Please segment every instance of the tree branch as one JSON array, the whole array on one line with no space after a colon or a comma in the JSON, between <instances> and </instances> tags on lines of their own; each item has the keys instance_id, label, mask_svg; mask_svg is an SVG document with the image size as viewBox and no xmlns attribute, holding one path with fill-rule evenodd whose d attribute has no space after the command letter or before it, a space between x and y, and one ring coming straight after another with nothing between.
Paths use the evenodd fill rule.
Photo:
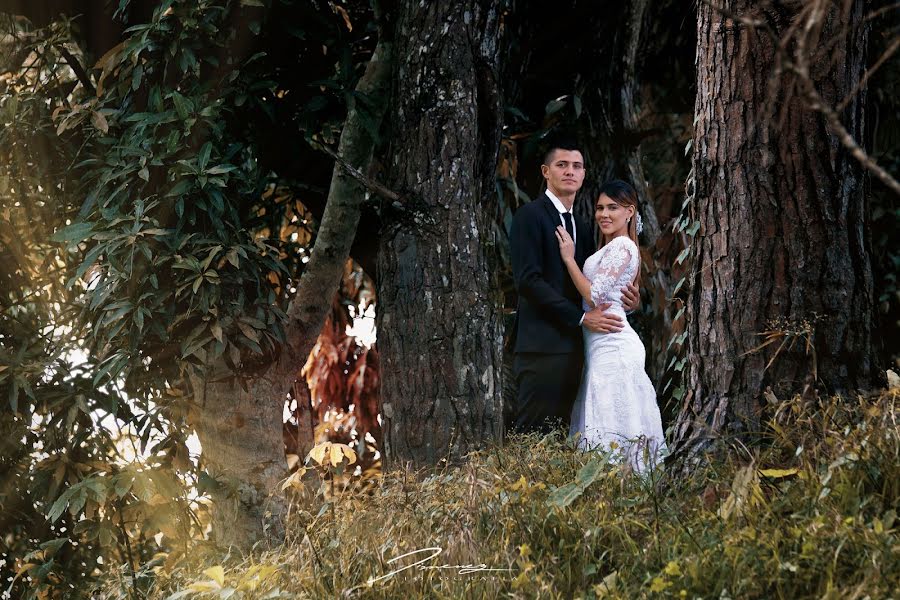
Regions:
<instances>
[{"instance_id":1,"label":"tree branch","mask_svg":"<svg viewBox=\"0 0 900 600\"><path fill-rule=\"evenodd\" d=\"M371 161L376 141L369 134L358 109L350 108L340 138L337 153L323 148L336 159L327 201L310 258L299 281L298 290L287 310L286 345L274 368L271 372L285 392L289 390L317 339L331 305L331 300L338 288L360 218L360 210L365 198L366 183L375 184L362 174ZM390 88L392 44L386 39L379 39L365 72L357 84L356 91L376 99L371 109L376 123L381 121L385 112ZM399 197L378 183L370 188Z\"/></svg>"},{"instance_id":2,"label":"tree branch","mask_svg":"<svg viewBox=\"0 0 900 600\"><path fill-rule=\"evenodd\" d=\"M835 111L826 104L810 81L805 81L806 92L811 108L820 112L826 119L827 123L839 140L860 163L877 177L896 194L900 195L900 183L870 157L857 143L853 137L844 127Z\"/></svg>"},{"instance_id":3,"label":"tree branch","mask_svg":"<svg viewBox=\"0 0 900 600\"><path fill-rule=\"evenodd\" d=\"M96 96L96 89L90 79L88 74L75 56L70 53L62 44L56 44L54 47L59 51L84 87L92 96Z\"/></svg>"},{"instance_id":4,"label":"tree branch","mask_svg":"<svg viewBox=\"0 0 900 600\"><path fill-rule=\"evenodd\" d=\"M807 46L808 41L806 35L798 35L796 46L796 64L790 67L800 80L801 85L810 107L819 112L824 116L829 127L844 147L867 169L877 177L896 194L900 195L900 183L869 156L846 129L841 122L837 112L821 97L809 73ZM812 4L803 31L808 35L815 32L817 28L824 19L825 5L822 1ZM851 99L856 92L856 89L848 95L847 100ZM861 79L860 86L864 83Z\"/></svg>"},{"instance_id":5,"label":"tree branch","mask_svg":"<svg viewBox=\"0 0 900 600\"><path fill-rule=\"evenodd\" d=\"M836 108L837 113L842 112L859 91L863 89L874 72L884 64L887 60L891 56L900 48L900 37L897 37L880 57L865 73L859 82L851 92L840 102Z\"/></svg>"},{"instance_id":6,"label":"tree branch","mask_svg":"<svg viewBox=\"0 0 900 600\"><path fill-rule=\"evenodd\" d=\"M326 145L313 142L315 147L327 154L335 160L343 171L352 177L365 187L370 193L379 195L394 201L401 201L401 196L384 185L370 178L357 168L352 165L340 155Z\"/></svg>"}]
</instances>

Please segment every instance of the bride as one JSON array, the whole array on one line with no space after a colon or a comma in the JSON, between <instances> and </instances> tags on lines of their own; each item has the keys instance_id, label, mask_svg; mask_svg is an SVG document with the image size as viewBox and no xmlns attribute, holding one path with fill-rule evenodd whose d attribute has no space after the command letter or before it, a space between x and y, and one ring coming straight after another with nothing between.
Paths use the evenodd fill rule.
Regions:
<instances>
[{"instance_id":1,"label":"bride","mask_svg":"<svg viewBox=\"0 0 900 600\"><path fill-rule=\"evenodd\" d=\"M570 435L581 434L579 444L585 448L618 449L619 456L639 472L659 462L665 450L665 443L654 389L644 369L645 349L637 335L627 322L619 293L622 287L638 278L640 269L640 253L636 242L640 220L637 210L637 193L631 185L621 180L614 180L602 186L595 208L595 217L602 235L600 249L587 259L582 273L574 257L574 243L564 227L558 227L556 232L563 261L582 298L586 310L602 304L610 304L608 309L623 318L625 328L615 333L595 333L583 328L585 351L585 364L581 384L571 418Z\"/></svg>"}]
</instances>

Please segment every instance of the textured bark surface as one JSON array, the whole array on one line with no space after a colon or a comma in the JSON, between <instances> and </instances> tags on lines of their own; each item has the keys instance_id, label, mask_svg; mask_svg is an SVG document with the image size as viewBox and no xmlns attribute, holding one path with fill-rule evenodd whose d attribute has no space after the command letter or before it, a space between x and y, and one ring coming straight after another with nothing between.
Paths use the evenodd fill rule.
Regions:
<instances>
[{"instance_id":1,"label":"textured bark surface","mask_svg":"<svg viewBox=\"0 0 900 600\"><path fill-rule=\"evenodd\" d=\"M789 94L785 76L778 80L773 114L785 120L766 119L770 80L776 68L776 39L764 30L751 28L726 16L707 3L700 3L698 19L697 87L694 167L696 186L693 214L702 226L697 236L688 311L689 388L675 431L676 449L689 455L708 447L715 437L759 431L762 414L761 394L769 386L779 398L818 382L827 392L867 386L870 377L873 295L867 223L867 199L864 172L829 130L823 117L799 94ZM864 1L833 3L816 46L810 48L810 76L820 93L834 107L855 87L865 69L866 28L863 23ZM789 26L794 15L760 13L759 3L743 0L726 4L730 13ZM857 140L863 140L865 96L860 92L841 114L844 124ZM766 332L784 332L775 342L759 350Z\"/></svg>"},{"instance_id":2,"label":"textured bark surface","mask_svg":"<svg viewBox=\"0 0 900 600\"><path fill-rule=\"evenodd\" d=\"M499 3L471 0L460 2L421 2L408 0L399 6L396 34L391 173L392 187L407 199L404 209L418 215L414 221L385 212L383 239L379 252L378 341L382 359L382 413L385 420L385 452L390 466L435 464L443 458L454 459L502 435L501 370L502 327L490 217L493 213L495 164L499 140L500 98L496 84L500 9Z\"/></svg>"},{"instance_id":3,"label":"textured bark surface","mask_svg":"<svg viewBox=\"0 0 900 600\"><path fill-rule=\"evenodd\" d=\"M253 379L246 392L234 383L207 383L200 379L193 379L195 409L192 420L202 447L202 458L208 472L223 485L213 493L212 531L215 541L221 545L247 549L256 542L266 540L276 543L284 539L284 518L286 514L286 503L277 485L287 474L282 427L285 387L284 382L265 378Z\"/></svg>"}]
</instances>

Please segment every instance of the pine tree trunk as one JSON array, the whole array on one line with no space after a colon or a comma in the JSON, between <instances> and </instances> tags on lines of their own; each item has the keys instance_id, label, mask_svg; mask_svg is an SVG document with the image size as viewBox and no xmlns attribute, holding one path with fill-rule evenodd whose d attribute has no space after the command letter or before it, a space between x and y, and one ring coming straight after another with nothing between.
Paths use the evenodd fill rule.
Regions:
<instances>
[{"instance_id":1,"label":"pine tree trunk","mask_svg":"<svg viewBox=\"0 0 900 600\"><path fill-rule=\"evenodd\" d=\"M767 102L777 57L777 39L794 20L801 3L762 10L757 2L745 0L727 3L728 17L708 2L698 5L697 101L694 146L695 195L693 214L702 227L697 235L688 306L688 391L678 419L674 440L678 453L694 457L720 436L744 437L760 430L763 414L762 393L770 386L778 398L819 385L828 393L867 386L871 375L872 349L873 287L869 253L866 177L860 165L852 158L803 94L784 84L792 80L786 72L776 79L774 103ZM865 67L866 31L863 0L844 3L829 4L818 44L809 45L811 81L829 104L834 107L858 85ZM857 94L840 115L845 127L858 140L863 140L865 92ZM773 26L776 36L737 17L766 20ZM771 344L761 348L767 331L774 336ZM802 51L792 41L787 52Z\"/></svg>"},{"instance_id":2,"label":"pine tree trunk","mask_svg":"<svg viewBox=\"0 0 900 600\"><path fill-rule=\"evenodd\" d=\"M392 187L404 197L402 213L383 211L384 224L378 262L379 278L378 344L382 359L382 413L385 420L385 452L390 465L432 465L445 458L454 459L502 435L502 321L490 221L495 209L494 172L499 139L500 96L497 87L498 44L501 7L497 3L475 0L460 2L421 2L408 0L398 9L392 114L393 136L391 171ZM416 213L415 222L403 216Z\"/></svg>"}]
</instances>

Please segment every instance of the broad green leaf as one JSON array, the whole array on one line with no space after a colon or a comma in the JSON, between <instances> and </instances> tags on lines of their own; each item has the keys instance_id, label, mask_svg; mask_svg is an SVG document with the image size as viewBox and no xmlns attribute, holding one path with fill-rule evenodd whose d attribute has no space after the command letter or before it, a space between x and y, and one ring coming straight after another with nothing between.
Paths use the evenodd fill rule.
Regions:
<instances>
[{"instance_id":1,"label":"broad green leaf","mask_svg":"<svg viewBox=\"0 0 900 600\"><path fill-rule=\"evenodd\" d=\"M223 165L218 165L207 170L206 173L209 175L215 175L227 173L233 171L237 169L235 165L221 164Z\"/></svg>"},{"instance_id":2,"label":"broad green leaf","mask_svg":"<svg viewBox=\"0 0 900 600\"><path fill-rule=\"evenodd\" d=\"M259 334L250 326L243 322L239 321L238 320L237 324L242 333L248 338L254 342L258 343L260 339Z\"/></svg>"},{"instance_id":3,"label":"broad green leaf","mask_svg":"<svg viewBox=\"0 0 900 600\"><path fill-rule=\"evenodd\" d=\"M193 185L193 181L188 178L182 178L167 192L166 196L170 197L175 196L180 196L186 193Z\"/></svg>"},{"instance_id":4,"label":"broad green leaf","mask_svg":"<svg viewBox=\"0 0 900 600\"><path fill-rule=\"evenodd\" d=\"M568 506L583 493L584 489L574 483L568 483L552 491L549 496L548 500L548 504L561 508L564 508Z\"/></svg>"},{"instance_id":5,"label":"broad green leaf","mask_svg":"<svg viewBox=\"0 0 900 600\"><path fill-rule=\"evenodd\" d=\"M133 69L132 74L132 80L131 84L132 90L137 91L140 86L143 75L143 66L139 64Z\"/></svg>"},{"instance_id":6,"label":"broad green leaf","mask_svg":"<svg viewBox=\"0 0 900 600\"><path fill-rule=\"evenodd\" d=\"M103 362L93 378L93 385L96 387L104 377L108 375L111 380L121 372L121 368L127 360L127 357L119 353L117 353L112 355Z\"/></svg>"},{"instance_id":7,"label":"broad green leaf","mask_svg":"<svg viewBox=\"0 0 900 600\"><path fill-rule=\"evenodd\" d=\"M212 323L210 327L212 335L217 341L222 342L223 340L223 331L221 326L218 321Z\"/></svg>"},{"instance_id":8,"label":"broad green leaf","mask_svg":"<svg viewBox=\"0 0 900 600\"><path fill-rule=\"evenodd\" d=\"M95 263L106 246L99 244L95 246L86 254L84 259L77 269L75 275L75 279L81 279L84 275Z\"/></svg>"},{"instance_id":9,"label":"broad green leaf","mask_svg":"<svg viewBox=\"0 0 900 600\"><path fill-rule=\"evenodd\" d=\"M48 512L48 517L51 522L55 522L64 512L68 503L69 498L71 491L71 487L55 501Z\"/></svg>"},{"instance_id":10,"label":"broad green leaf","mask_svg":"<svg viewBox=\"0 0 900 600\"><path fill-rule=\"evenodd\" d=\"M262 330L266 329L266 324L258 319L252 317L246 316L242 316L240 320L245 323L255 328L255 329Z\"/></svg>"},{"instance_id":11,"label":"broad green leaf","mask_svg":"<svg viewBox=\"0 0 900 600\"><path fill-rule=\"evenodd\" d=\"M603 455L602 459L593 458L579 469L574 483L566 484L554 490L551 493L547 501L548 505L560 508L564 508L568 506L584 493L585 490L601 475L603 466L608 462L610 454L608 453Z\"/></svg>"},{"instance_id":12,"label":"broad green leaf","mask_svg":"<svg viewBox=\"0 0 900 600\"><path fill-rule=\"evenodd\" d=\"M67 542L69 541L69 538L58 538L42 543L39 547L44 550L44 561L54 556L59 549Z\"/></svg>"},{"instance_id":13,"label":"broad green leaf","mask_svg":"<svg viewBox=\"0 0 900 600\"><path fill-rule=\"evenodd\" d=\"M8 396L8 400L11 410L14 414L18 413L19 379L18 377L14 377L9 387Z\"/></svg>"},{"instance_id":14,"label":"broad green leaf","mask_svg":"<svg viewBox=\"0 0 900 600\"><path fill-rule=\"evenodd\" d=\"M134 473L123 472L116 477L114 485L114 493L120 498L124 497L131 489L135 480Z\"/></svg>"},{"instance_id":15,"label":"broad green leaf","mask_svg":"<svg viewBox=\"0 0 900 600\"><path fill-rule=\"evenodd\" d=\"M186 119L194 109L192 101L176 91L172 93L172 99L178 116L182 119Z\"/></svg>"},{"instance_id":16,"label":"broad green leaf","mask_svg":"<svg viewBox=\"0 0 900 600\"><path fill-rule=\"evenodd\" d=\"M89 223L77 222L79 223L73 223L55 232L50 239L55 242L63 242L78 243L91 236L93 224Z\"/></svg>"},{"instance_id":17,"label":"broad green leaf","mask_svg":"<svg viewBox=\"0 0 900 600\"><path fill-rule=\"evenodd\" d=\"M580 469L576 477L577 483L584 488L586 488L596 480L601 473L602 466L606 463L606 458L602 461L596 459L592 459Z\"/></svg>"},{"instance_id":18,"label":"broad green leaf","mask_svg":"<svg viewBox=\"0 0 900 600\"><path fill-rule=\"evenodd\" d=\"M182 359L187 357L196 354L200 350L206 346L214 338L211 336L205 336L197 340L196 340L186 347L182 355Z\"/></svg>"},{"instance_id":19,"label":"broad green leaf","mask_svg":"<svg viewBox=\"0 0 900 600\"><path fill-rule=\"evenodd\" d=\"M545 115L548 116L554 114L563 108L567 103L567 96L563 96L553 100L552 100L546 105L545 110Z\"/></svg>"},{"instance_id":20,"label":"broad green leaf","mask_svg":"<svg viewBox=\"0 0 900 600\"><path fill-rule=\"evenodd\" d=\"M198 157L198 171L204 171L211 155L212 149L213 147L212 142L208 141L201 147Z\"/></svg>"}]
</instances>

